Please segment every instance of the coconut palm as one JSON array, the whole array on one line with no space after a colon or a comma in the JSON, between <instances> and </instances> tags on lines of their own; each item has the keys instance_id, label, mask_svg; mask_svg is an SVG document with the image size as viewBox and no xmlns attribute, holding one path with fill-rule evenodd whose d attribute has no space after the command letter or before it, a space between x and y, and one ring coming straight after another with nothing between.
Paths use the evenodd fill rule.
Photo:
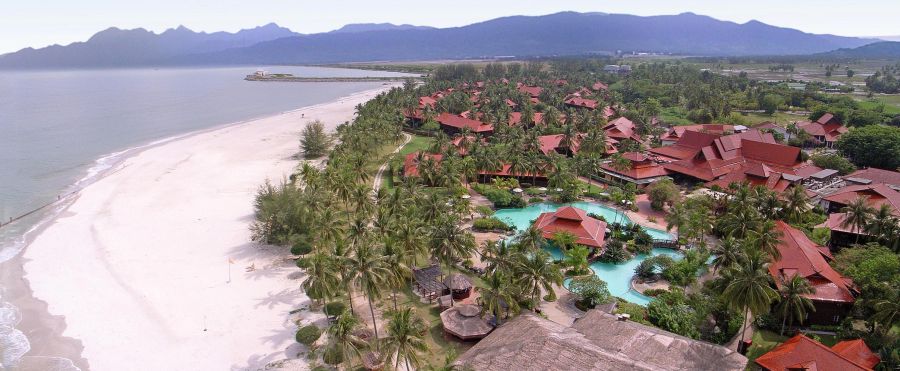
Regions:
<instances>
[{"instance_id":1,"label":"coconut palm","mask_svg":"<svg viewBox=\"0 0 900 371\"><path fill-rule=\"evenodd\" d=\"M378 332L372 299L379 297L383 288L390 285L394 279L392 272L392 267L388 263L387 258L383 255L372 245L368 243L363 243L353 246L353 255L348 259L349 273L348 280L356 287L360 289L367 298L371 315L376 339L378 339Z\"/></svg>"},{"instance_id":2,"label":"coconut palm","mask_svg":"<svg viewBox=\"0 0 900 371\"><path fill-rule=\"evenodd\" d=\"M885 245L889 246L893 245L892 240L897 238L897 228L900 221L893 214L893 210L889 204L885 203L880 206L872 215L871 219L864 229L867 234L876 238Z\"/></svg>"},{"instance_id":3,"label":"coconut palm","mask_svg":"<svg viewBox=\"0 0 900 371\"><path fill-rule=\"evenodd\" d=\"M501 325L501 312L505 309L508 311L518 312L519 308L518 303L513 294L509 278L501 272L496 272L486 277L485 281L486 287L481 288L479 300L481 307L482 313L491 313L495 318L497 325Z\"/></svg>"},{"instance_id":4,"label":"coconut palm","mask_svg":"<svg viewBox=\"0 0 900 371\"><path fill-rule=\"evenodd\" d=\"M546 240L543 235L543 232L539 229L533 225L520 234L517 240L518 243L521 248L526 251L536 251L546 244Z\"/></svg>"},{"instance_id":5,"label":"coconut palm","mask_svg":"<svg viewBox=\"0 0 900 371\"><path fill-rule=\"evenodd\" d=\"M667 223L665 231L670 232L674 229L677 231L676 240L678 240L682 231L688 222L688 212L684 203L679 203L670 208L668 214L666 214L665 219Z\"/></svg>"},{"instance_id":6,"label":"coconut palm","mask_svg":"<svg viewBox=\"0 0 900 371\"><path fill-rule=\"evenodd\" d=\"M412 266L407 264L407 259L401 247L395 240L388 236L382 237L384 239L382 253L386 259L386 264L391 267L391 273L392 277L388 280L392 291L391 294L394 310L398 309L397 300L397 289L412 278Z\"/></svg>"},{"instance_id":7,"label":"coconut palm","mask_svg":"<svg viewBox=\"0 0 900 371\"><path fill-rule=\"evenodd\" d=\"M337 319L327 330L331 346L336 347L341 350L343 358L343 362L347 363L348 369L352 369L353 360L362 356L362 350L369 346L366 341L354 334L359 325L358 319L351 313L342 313Z\"/></svg>"},{"instance_id":8,"label":"coconut palm","mask_svg":"<svg viewBox=\"0 0 900 371\"><path fill-rule=\"evenodd\" d=\"M551 261L550 255L546 251L540 250L527 254L523 254L518 263L514 269L515 275L517 277L516 284L523 289L523 292L530 295L533 308L537 309L538 303L535 298L540 296L542 290L546 291L551 298L555 298L554 284L561 285L563 281L563 277L561 273Z\"/></svg>"},{"instance_id":9,"label":"coconut palm","mask_svg":"<svg viewBox=\"0 0 900 371\"><path fill-rule=\"evenodd\" d=\"M309 257L305 266L305 271L307 275L306 279L302 282L301 286L312 298L316 298L323 301L336 295L339 285L336 262L328 253L318 252L313 254Z\"/></svg>"},{"instance_id":10,"label":"coconut palm","mask_svg":"<svg viewBox=\"0 0 900 371\"><path fill-rule=\"evenodd\" d=\"M743 259L744 248L737 240L732 237L726 237L717 245L713 247L712 252L715 257L712 263L714 275L718 270L726 270L735 266Z\"/></svg>"},{"instance_id":11,"label":"coconut palm","mask_svg":"<svg viewBox=\"0 0 900 371\"><path fill-rule=\"evenodd\" d=\"M775 222L771 220L766 220L760 224L756 230L751 230L749 234L752 245L760 251L767 254L772 258L776 260L780 258L780 253L777 247L780 244L782 235L776 228Z\"/></svg>"},{"instance_id":12,"label":"coconut palm","mask_svg":"<svg viewBox=\"0 0 900 371\"><path fill-rule=\"evenodd\" d=\"M475 241L473 236L464 230L453 220L449 218L442 218L442 220L436 223L431 233L430 248L433 256L446 265L449 272L449 266L457 259L468 258L475 250ZM443 269L440 277L443 281Z\"/></svg>"},{"instance_id":13,"label":"coconut palm","mask_svg":"<svg viewBox=\"0 0 900 371\"><path fill-rule=\"evenodd\" d=\"M798 222L802 219L802 215L807 212L810 208L805 188L801 185L797 185L790 188L784 195L784 214L790 222L794 223Z\"/></svg>"},{"instance_id":14,"label":"coconut palm","mask_svg":"<svg viewBox=\"0 0 900 371\"><path fill-rule=\"evenodd\" d=\"M485 270L487 274L492 274L496 272L501 272L507 274L511 274L516 260L520 253L505 241L496 241L488 240L482 245L481 260L487 265Z\"/></svg>"},{"instance_id":15,"label":"coconut palm","mask_svg":"<svg viewBox=\"0 0 900 371\"><path fill-rule=\"evenodd\" d=\"M405 308L405 309L393 312L387 326L387 335L383 342L384 351L387 356L386 363L394 363L394 369L399 370L401 361L405 364L407 370L411 370L418 369L421 361L420 356L429 350L424 338L428 330L424 321L413 312L413 308Z\"/></svg>"},{"instance_id":16,"label":"coconut palm","mask_svg":"<svg viewBox=\"0 0 900 371\"><path fill-rule=\"evenodd\" d=\"M875 303L874 307L876 311L872 318L874 322L881 326L882 329L889 330L899 323L900 323L900 302L897 300L882 300Z\"/></svg>"},{"instance_id":17,"label":"coconut palm","mask_svg":"<svg viewBox=\"0 0 900 371\"><path fill-rule=\"evenodd\" d=\"M771 278L766 267L768 258L759 251L750 251L742 263L724 272L723 279L725 286L722 296L731 308L743 312L745 321L740 340L744 342L746 329L751 313L756 315L768 312L771 304L777 297L777 293L771 286Z\"/></svg>"},{"instance_id":18,"label":"coconut palm","mask_svg":"<svg viewBox=\"0 0 900 371\"><path fill-rule=\"evenodd\" d=\"M786 320L789 326L793 324L794 320L799 320L801 324L806 316L808 310L816 311L811 300L804 295L814 294L815 291L804 277L795 274L789 278L782 277L779 289L780 301L776 308L776 310L782 318L781 333L783 336Z\"/></svg>"},{"instance_id":19,"label":"coconut palm","mask_svg":"<svg viewBox=\"0 0 900 371\"><path fill-rule=\"evenodd\" d=\"M860 196L849 202L845 207L841 209L841 213L845 213L844 219L841 224L841 227L846 228L853 228L852 230L856 232L855 244L856 242L858 245L860 234L871 219L871 215L876 211L872 207L868 205L868 198L864 196Z\"/></svg>"},{"instance_id":20,"label":"coconut palm","mask_svg":"<svg viewBox=\"0 0 900 371\"><path fill-rule=\"evenodd\" d=\"M393 236L404 257L404 263L410 267L417 265L418 257L427 253L426 242L423 236L423 228L412 219L405 218L397 223L393 231Z\"/></svg>"}]
</instances>

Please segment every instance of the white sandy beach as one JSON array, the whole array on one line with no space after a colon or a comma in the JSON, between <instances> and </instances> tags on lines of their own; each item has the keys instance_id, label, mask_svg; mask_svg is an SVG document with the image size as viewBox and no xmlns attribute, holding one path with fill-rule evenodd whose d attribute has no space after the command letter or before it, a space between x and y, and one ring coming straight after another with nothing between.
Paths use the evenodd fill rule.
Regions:
<instances>
[{"instance_id":1,"label":"white sandy beach","mask_svg":"<svg viewBox=\"0 0 900 371\"><path fill-rule=\"evenodd\" d=\"M330 129L352 118L355 106L372 98L378 91L368 91L322 105L197 134L142 151L122 163L116 171L84 189L73 204L28 246L24 256L26 276L36 297L49 303L49 313L65 316L67 325L64 335L82 340L91 370L255 370L272 361L293 356L296 351L293 338L296 327L290 322L288 312L310 303L299 287L301 275L282 249L264 248L250 242L248 225L253 219L252 201L258 186L267 178L278 181L298 164L292 157L298 150L299 131L306 122L320 118ZM230 284L228 259L233 259ZM255 264L254 272L244 269Z\"/></svg>"}]
</instances>

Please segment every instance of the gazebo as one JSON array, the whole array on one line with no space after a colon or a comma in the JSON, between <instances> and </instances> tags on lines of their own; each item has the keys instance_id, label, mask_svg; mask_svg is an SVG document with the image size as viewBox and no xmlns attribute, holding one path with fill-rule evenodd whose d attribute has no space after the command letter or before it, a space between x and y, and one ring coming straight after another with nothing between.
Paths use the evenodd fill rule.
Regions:
<instances>
[{"instance_id":1,"label":"gazebo","mask_svg":"<svg viewBox=\"0 0 900 371\"><path fill-rule=\"evenodd\" d=\"M494 329L489 320L484 318L481 314L480 308L474 305L459 305L451 308L441 313L440 317L445 331L463 340L472 340L484 338Z\"/></svg>"},{"instance_id":2,"label":"gazebo","mask_svg":"<svg viewBox=\"0 0 900 371\"><path fill-rule=\"evenodd\" d=\"M430 266L417 269L413 269L413 274L415 281L415 289L424 297L430 301L443 296L448 287L438 280L441 274L440 266L433 264Z\"/></svg>"},{"instance_id":3,"label":"gazebo","mask_svg":"<svg viewBox=\"0 0 900 371\"><path fill-rule=\"evenodd\" d=\"M453 299L458 300L464 299L470 296L473 286L471 280L467 276L457 273L452 273L445 278L444 283L445 286L450 289Z\"/></svg>"}]
</instances>

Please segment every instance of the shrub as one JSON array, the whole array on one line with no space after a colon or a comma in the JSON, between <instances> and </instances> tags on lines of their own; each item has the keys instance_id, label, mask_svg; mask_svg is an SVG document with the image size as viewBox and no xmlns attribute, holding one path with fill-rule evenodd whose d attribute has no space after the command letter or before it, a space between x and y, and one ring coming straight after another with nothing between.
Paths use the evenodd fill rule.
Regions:
<instances>
[{"instance_id":1,"label":"shrub","mask_svg":"<svg viewBox=\"0 0 900 371\"><path fill-rule=\"evenodd\" d=\"M343 314L346 310L346 303L339 301L331 302L326 304L324 309L328 316L337 316Z\"/></svg>"},{"instance_id":2,"label":"shrub","mask_svg":"<svg viewBox=\"0 0 900 371\"><path fill-rule=\"evenodd\" d=\"M528 203L538 203L543 202L543 199L542 199L538 197L531 197L530 199L529 197Z\"/></svg>"},{"instance_id":3,"label":"shrub","mask_svg":"<svg viewBox=\"0 0 900 371\"><path fill-rule=\"evenodd\" d=\"M299 238L295 238L291 248L291 254L296 255L306 255L312 251L312 247L309 243L306 236L303 236Z\"/></svg>"},{"instance_id":4,"label":"shrub","mask_svg":"<svg viewBox=\"0 0 900 371\"><path fill-rule=\"evenodd\" d=\"M301 134L301 150L305 158L317 158L326 154L332 143L332 138L325 131L323 123L317 120L309 123L305 126Z\"/></svg>"},{"instance_id":5,"label":"shrub","mask_svg":"<svg viewBox=\"0 0 900 371\"><path fill-rule=\"evenodd\" d=\"M434 121L430 120L426 122L421 126L422 131L423 130L430 131L436 131L440 129L440 127L438 123Z\"/></svg>"},{"instance_id":6,"label":"shrub","mask_svg":"<svg viewBox=\"0 0 900 371\"><path fill-rule=\"evenodd\" d=\"M528 195L533 196L541 195L544 193L538 188L528 188L523 191Z\"/></svg>"},{"instance_id":7,"label":"shrub","mask_svg":"<svg viewBox=\"0 0 900 371\"><path fill-rule=\"evenodd\" d=\"M306 257L301 257L295 261L296 266L299 268L300 268L304 269L308 267L308 258Z\"/></svg>"},{"instance_id":8,"label":"shrub","mask_svg":"<svg viewBox=\"0 0 900 371\"><path fill-rule=\"evenodd\" d=\"M619 299L616 307L615 313L620 314L627 314L630 316L630 320L636 322L641 323L647 325L652 325L646 318L646 308L643 307L637 304L632 303Z\"/></svg>"},{"instance_id":9,"label":"shrub","mask_svg":"<svg viewBox=\"0 0 900 371\"><path fill-rule=\"evenodd\" d=\"M319 339L321 335L321 330L314 325L308 325L300 328L297 332L295 336L296 341L309 347Z\"/></svg>"},{"instance_id":10,"label":"shrub","mask_svg":"<svg viewBox=\"0 0 900 371\"><path fill-rule=\"evenodd\" d=\"M656 265L653 259L645 259L635 267L635 275L642 279L648 279L653 277L656 269Z\"/></svg>"},{"instance_id":11,"label":"shrub","mask_svg":"<svg viewBox=\"0 0 900 371\"><path fill-rule=\"evenodd\" d=\"M587 216L588 216L595 219L606 222L606 220L604 216L594 213L588 213Z\"/></svg>"},{"instance_id":12,"label":"shrub","mask_svg":"<svg viewBox=\"0 0 900 371\"><path fill-rule=\"evenodd\" d=\"M607 288L607 283L595 275L585 276L573 278L569 286L569 290L578 297L580 301L588 307L592 308L598 305L610 302L613 299Z\"/></svg>"},{"instance_id":13,"label":"shrub","mask_svg":"<svg viewBox=\"0 0 900 371\"><path fill-rule=\"evenodd\" d=\"M323 361L330 365L338 365L344 362L343 351L340 346L336 345L328 347L325 351L323 355Z\"/></svg>"},{"instance_id":14,"label":"shrub","mask_svg":"<svg viewBox=\"0 0 900 371\"><path fill-rule=\"evenodd\" d=\"M662 289L651 289L643 291L643 294L650 297L656 297L660 295L668 292L668 290Z\"/></svg>"},{"instance_id":15,"label":"shrub","mask_svg":"<svg viewBox=\"0 0 900 371\"><path fill-rule=\"evenodd\" d=\"M604 262L615 263L620 263L628 260L629 256L628 252L626 251L622 242L620 241L614 240L607 243L605 251L600 255L599 259Z\"/></svg>"},{"instance_id":16,"label":"shrub","mask_svg":"<svg viewBox=\"0 0 900 371\"><path fill-rule=\"evenodd\" d=\"M647 194L650 201L652 209L657 210L663 210L666 205L670 206L677 202L680 195L677 186L669 179L664 179L653 183L647 187Z\"/></svg>"},{"instance_id":17,"label":"shrub","mask_svg":"<svg viewBox=\"0 0 900 371\"><path fill-rule=\"evenodd\" d=\"M481 218L473 220L473 229L480 231L492 231L499 230L506 231L513 230L513 227L509 226L504 222L494 217L488 218Z\"/></svg>"},{"instance_id":18,"label":"shrub","mask_svg":"<svg viewBox=\"0 0 900 371\"><path fill-rule=\"evenodd\" d=\"M647 231L641 228L633 232L633 238L635 245L644 246L648 247L648 251L651 246L652 248L653 239L651 235Z\"/></svg>"},{"instance_id":19,"label":"shrub","mask_svg":"<svg viewBox=\"0 0 900 371\"><path fill-rule=\"evenodd\" d=\"M837 170L842 175L846 175L856 170L856 168L850 161L843 157L835 154L819 154L819 155L810 156L812 161L818 167Z\"/></svg>"},{"instance_id":20,"label":"shrub","mask_svg":"<svg viewBox=\"0 0 900 371\"><path fill-rule=\"evenodd\" d=\"M494 214L494 210L487 206L481 205L479 205L475 207L475 212L483 216L484 217L490 217Z\"/></svg>"}]
</instances>

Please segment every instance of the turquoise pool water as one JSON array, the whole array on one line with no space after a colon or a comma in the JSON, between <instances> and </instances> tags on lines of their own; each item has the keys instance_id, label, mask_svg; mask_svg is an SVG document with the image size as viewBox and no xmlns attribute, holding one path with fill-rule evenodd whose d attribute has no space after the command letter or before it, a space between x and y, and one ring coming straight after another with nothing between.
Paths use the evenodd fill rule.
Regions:
<instances>
[{"instance_id":1,"label":"turquoise pool water","mask_svg":"<svg viewBox=\"0 0 900 371\"><path fill-rule=\"evenodd\" d=\"M612 208L598 203L586 202L575 202L566 204L544 203L536 203L520 209L501 209L496 211L495 217L506 222L515 227L518 231L522 231L528 228L531 224L541 213L554 211L565 206L572 206L604 217L606 221L610 223L615 222L626 224L630 224L633 222L626 216ZM664 231L646 227L642 227L655 239L674 239L674 237Z\"/></svg>"},{"instance_id":2,"label":"turquoise pool water","mask_svg":"<svg viewBox=\"0 0 900 371\"><path fill-rule=\"evenodd\" d=\"M590 267L598 277L607 282L610 293L615 296L636 304L644 306L648 305L651 298L632 290L630 283L633 276L635 267L648 257L663 254L671 256L674 260L680 260L683 256L678 252L670 249L654 248L650 255L637 255L630 260L621 264L615 264L595 262ZM573 206L594 214L601 215L609 222L617 221L626 224L632 223L626 216L611 208L601 204L586 202L576 202L565 204L543 203L533 204L521 209L502 209L495 212L495 217L508 223L520 231L526 230L541 213L554 211L564 206ZM655 239L674 239L674 237L663 231L650 228L642 227ZM547 249L556 261L562 259L563 255L559 248L551 247ZM568 287L569 280L565 280L564 286Z\"/></svg>"}]
</instances>

